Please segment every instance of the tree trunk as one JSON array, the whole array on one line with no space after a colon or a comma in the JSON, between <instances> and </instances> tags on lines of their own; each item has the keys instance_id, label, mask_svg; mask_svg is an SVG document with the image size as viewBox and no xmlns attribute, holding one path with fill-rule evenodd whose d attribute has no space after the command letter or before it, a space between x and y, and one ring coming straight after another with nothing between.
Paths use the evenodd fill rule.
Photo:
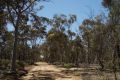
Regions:
<instances>
[{"instance_id":1,"label":"tree trunk","mask_svg":"<svg viewBox=\"0 0 120 80\"><path fill-rule=\"evenodd\" d=\"M11 67L11 71L12 73L16 72L16 57L17 49L18 37L17 39L18 35L18 27L15 27L15 37L13 50L12 55Z\"/></svg>"},{"instance_id":2,"label":"tree trunk","mask_svg":"<svg viewBox=\"0 0 120 80\"><path fill-rule=\"evenodd\" d=\"M113 58L113 62L112 60L113 65L113 69L114 75L115 80L117 80L117 76L116 71L117 73L116 62L116 57L117 59L116 52L116 46L114 49Z\"/></svg>"}]
</instances>

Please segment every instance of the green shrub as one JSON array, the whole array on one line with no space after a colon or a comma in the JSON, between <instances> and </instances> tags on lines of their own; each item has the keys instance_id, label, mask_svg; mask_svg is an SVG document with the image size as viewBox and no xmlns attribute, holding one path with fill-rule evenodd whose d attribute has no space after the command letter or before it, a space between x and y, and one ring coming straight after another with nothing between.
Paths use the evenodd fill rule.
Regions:
<instances>
[{"instance_id":1,"label":"green shrub","mask_svg":"<svg viewBox=\"0 0 120 80\"><path fill-rule=\"evenodd\" d=\"M68 64L63 64L63 67L68 68L74 67L74 65L70 63L66 63Z\"/></svg>"},{"instance_id":2,"label":"green shrub","mask_svg":"<svg viewBox=\"0 0 120 80\"><path fill-rule=\"evenodd\" d=\"M17 69L24 68L25 67L25 63L22 61L17 61L16 67L19 68Z\"/></svg>"},{"instance_id":3,"label":"green shrub","mask_svg":"<svg viewBox=\"0 0 120 80\"><path fill-rule=\"evenodd\" d=\"M4 59L0 61L0 66L2 69L6 69L9 68L10 62L11 61L7 60Z\"/></svg>"}]
</instances>

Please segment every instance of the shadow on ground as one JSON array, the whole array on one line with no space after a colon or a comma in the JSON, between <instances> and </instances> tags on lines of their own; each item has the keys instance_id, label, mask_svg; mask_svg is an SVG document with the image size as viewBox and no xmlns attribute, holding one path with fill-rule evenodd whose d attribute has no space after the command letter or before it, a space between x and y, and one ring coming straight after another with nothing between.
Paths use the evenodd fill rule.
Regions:
<instances>
[{"instance_id":1,"label":"shadow on ground","mask_svg":"<svg viewBox=\"0 0 120 80\"><path fill-rule=\"evenodd\" d=\"M73 67L75 68L67 68L59 67L55 65L48 64L44 62L39 62L41 63L37 63L37 65L33 66L32 67L29 72L30 73L26 75L28 76L23 77L25 78L20 80L114 80L114 74L109 70L105 71L101 71L99 70L95 67L90 67L84 68L86 67L77 68ZM120 72L117 73L118 80L120 80Z\"/></svg>"}]
</instances>

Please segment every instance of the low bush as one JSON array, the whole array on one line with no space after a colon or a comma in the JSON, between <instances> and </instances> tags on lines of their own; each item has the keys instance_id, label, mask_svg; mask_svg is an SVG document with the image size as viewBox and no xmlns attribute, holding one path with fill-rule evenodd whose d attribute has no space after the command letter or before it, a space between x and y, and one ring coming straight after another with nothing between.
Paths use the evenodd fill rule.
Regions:
<instances>
[{"instance_id":1,"label":"low bush","mask_svg":"<svg viewBox=\"0 0 120 80\"><path fill-rule=\"evenodd\" d=\"M63 64L63 67L66 68L70 68L74 67L74 64L70 63L67 63Z\"/></svg>"}]
</instances>

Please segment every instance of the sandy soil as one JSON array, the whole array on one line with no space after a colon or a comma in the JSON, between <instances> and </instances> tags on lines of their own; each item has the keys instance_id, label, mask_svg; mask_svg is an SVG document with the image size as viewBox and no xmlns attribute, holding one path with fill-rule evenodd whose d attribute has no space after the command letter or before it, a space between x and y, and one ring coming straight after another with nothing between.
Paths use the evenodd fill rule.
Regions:
<instances>
[{"instance_id":1,"label":"sandy soil","mask_svg":"<svg viewBox=\"0 0 120 80\"><path fill-rule=\"evenodd\" d=\"M36 65L34 65L27 67L28 71L28 74L27 75L22 77L21 80L114 80L114 74L112 72L108 71L100 72L102 71L97 70L95 66L94 67L84 68L86 67L76 68L72 68L68 69L59 67L54 65L49 64L45 62L37 62ZM120 80L120 72L117 73L118 79L119 80Z\"/></svg>"},{"instance_id":2,"label":"sandy soil","mask_svg":"<svg viewBox=\"0 0 120 80\"><path fill-rule=\"evenodd\" d=\"M75 76L70 74L66 74L62 72L63 70L64 72L65 68L60 68L53 65L51 65L47 63L43 62L37 62L35 66L31 66L29 69L29 71L27 75L22 77L22 80L82 80L79 76ZM53 79L48 79L51 78Z\"/></svg>"}]
</instances>

